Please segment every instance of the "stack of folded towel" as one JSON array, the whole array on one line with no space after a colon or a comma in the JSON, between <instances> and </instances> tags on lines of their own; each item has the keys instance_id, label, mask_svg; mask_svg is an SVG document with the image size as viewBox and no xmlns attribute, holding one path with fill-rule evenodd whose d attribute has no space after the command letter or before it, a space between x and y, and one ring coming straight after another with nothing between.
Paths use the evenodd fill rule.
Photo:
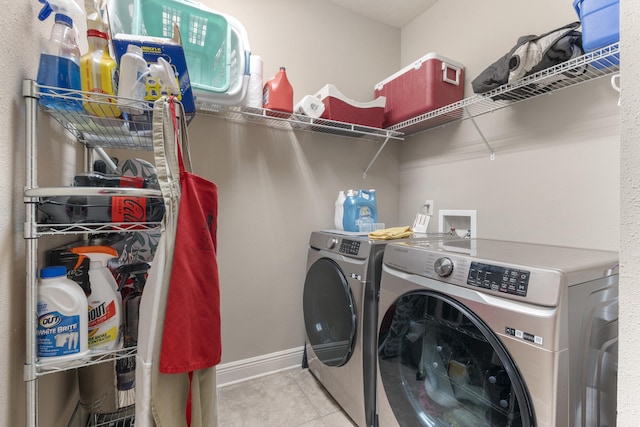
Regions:
<instances>
[{"instance_id":1,"label":"stack of folded towel","mask_svg":"<svg viewBox=\"0 0 640 427\"><path fill-rule=\"evenodd\" d=\"M368 237L373 240L386 240L399 239L409 237L413 234L411 227L407 226L400 227L395 227L377 230L369 233Z\"/></svg>"}]
</instances>

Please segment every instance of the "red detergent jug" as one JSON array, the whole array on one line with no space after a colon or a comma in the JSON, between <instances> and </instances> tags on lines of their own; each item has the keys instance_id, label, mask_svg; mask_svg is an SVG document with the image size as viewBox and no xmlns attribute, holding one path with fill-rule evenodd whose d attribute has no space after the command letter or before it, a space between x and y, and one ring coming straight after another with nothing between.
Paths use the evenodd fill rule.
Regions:
<instances>
[{"instance_id":1,"label":"red detergent jug","mask_svg":"<svg viewBox=\"0 0 640 427\"><path fill-rule=\"evenodd\" d=\"M285 67L280 67L280 69L274 78L266 82L263 89L263 108L288 113L293 113L293 88L287 78Z\"/></svg>"}]
</instances>

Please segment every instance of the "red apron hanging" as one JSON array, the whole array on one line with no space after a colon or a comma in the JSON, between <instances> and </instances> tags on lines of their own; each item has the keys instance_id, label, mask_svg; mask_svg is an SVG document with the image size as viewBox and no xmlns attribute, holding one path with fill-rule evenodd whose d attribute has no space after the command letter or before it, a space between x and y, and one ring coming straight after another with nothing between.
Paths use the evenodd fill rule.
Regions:
<instances>
[{"instance_id":1,"label":"red apron hanging","mask_svg":"<svg viewBox=\"0 0 640 427\"><path fill-rule=\"evenodd\" d=\"M212 367L221 361L220 302L218 268L216 255L217 245L216 235L218 198L216 185L203 178L191 173L186 134L182 134L184 154L176 134L177 154L180 171L180 184L181 192L172 269L167 301L159 365L159 371L166 374L185 373ZM172 97L169 102L176 132L178 133L175 111L175 103ZM186 169L183 157L188 161ZM183 127L180 132L187 132Z\"/></svg>"}]
</instances>

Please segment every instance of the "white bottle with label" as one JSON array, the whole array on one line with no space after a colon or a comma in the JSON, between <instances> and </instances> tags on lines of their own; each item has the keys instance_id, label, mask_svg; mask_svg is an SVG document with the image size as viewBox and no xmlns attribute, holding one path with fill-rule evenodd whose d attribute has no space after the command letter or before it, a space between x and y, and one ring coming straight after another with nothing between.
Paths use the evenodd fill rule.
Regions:
<instances>
[{"instance_id":1,"label":"white bottle with label","mask_svg":"<svg viewBox=\"0 0 640 427\"><path fill-rule=\"evenodd\" d=\"M337 230L344 230L343 222L344 208L344 203L346 199L345 192L343 191L339 191L339 194L336 200L335 204L334 225Z\"/></svg>"},{"instance_id":2,"label":"white bottle with label","mask_svg":"<svg viewBox=\"0 0 640 427\"><path fill-rule=\"evenodd\" d=\"M117 256L117 252L110 247L102 246L73 248L72 251L86 256L90 259L89 277L91 292L88 297L88 327L89 335L88 346L91 351L113 350L118 348L122 332L122 323L123 319L122 308L122 299L115 279L107 266L108 261Z\"/></svg>"},{"instance_id":3,"label":"white bottle with label","mask_svg":"<svg viewBox=\"0 0 640 427\"><path fill-rule=\"evenodd\" d=\"M40 362L67 362L77 359L80 363L88 354L88 326L87 299L83 290L78 284L66 277L66 266L51 266L41 269L38 289L37 312L37 352Z\"/></svg>"},{"instance_id":4,"label":"white bottle with label","mask_svg":"<svg viewBox=\"0 0 640 427\"><path fill-rule=\"evenodd\" d=\"M146 60L143 57L143 52L140 46L129 44L127 48L127 52L123 55L120 61L118 93L117 105L123 111L132 115L138 115L144 113L148 106L144 101L146 90L146 77L149 73Z\"/></svg>"}]
</instances>

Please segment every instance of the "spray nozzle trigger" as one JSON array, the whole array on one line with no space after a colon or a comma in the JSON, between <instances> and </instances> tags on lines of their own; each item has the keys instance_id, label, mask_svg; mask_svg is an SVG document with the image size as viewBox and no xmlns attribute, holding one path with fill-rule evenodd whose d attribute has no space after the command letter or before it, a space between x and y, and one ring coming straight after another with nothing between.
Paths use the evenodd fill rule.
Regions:
<instances>
[{"instance_id":1,"label":"spray nozzle trigger","mask_svg":"<svg viewBox=\"0 0 640 427\"><path fill-rule=\"evenodd\" d=\"M42 21L45 21L50 15L53 11L53 10L47 0L38 0L43 6L40 12L39 11L38 19Z\"/></svg>"},{"instance_id":2,"label":"spray nozzle trigger","mask_svg":"<svg viewBox=\"0 0 640 427\"><path fill-rule=\"evenodd\" d=\"M44 4L38 15L38 20L44 21L54 12L69 16L80 16L85 15L83 11L77 3L73 0L38 0L39 3Z\"/></svg>"},{"instance_id":3,"label":"spray nozzle trigger","mask_svg":"<svg viewBox=\"0 0 640 427\"><path fill-rule=\"evenodd\" d=\"M157 63L149 65L149 74L153 77L159 80L163 89L166 89L169 95L180 95L180 90L175 78L175 74L170 64L164 59L160 57Z\"/></svg>"}]
</instances>

